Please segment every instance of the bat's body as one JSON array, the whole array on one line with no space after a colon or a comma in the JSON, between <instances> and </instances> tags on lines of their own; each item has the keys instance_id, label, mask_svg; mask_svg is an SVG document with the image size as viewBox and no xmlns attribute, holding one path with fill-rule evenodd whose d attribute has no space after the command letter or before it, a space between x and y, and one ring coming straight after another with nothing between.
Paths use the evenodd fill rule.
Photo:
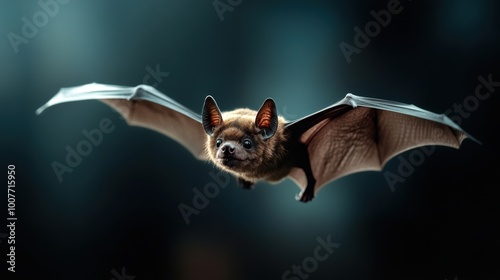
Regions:
<instances>
[{"instance_id":1,"label":"bat's body","mask_svg":"<svg viewBox=\"0 0 500 280\"><path fill-rule=\"evenodd\" d=\"M255 111L247 109L239 109L221 114L217 105L211 97L206 98L203 113L203 124L208 136L206 148L209 159L222 169L234 174L243 188L248 189L252 188L254 182L262 180L276 182L290 175L292 168L301 168L305 173L308 187L300 199L307 202L312 199L314 195L315 179L312 175L309 159L307 155L307 146L300 142L300 134L287 123L284 118L277 116L275 104L268 98L259 111ZM223 120L220 124L213 120Z\"/></svg>"},{"instance_id":2,"label":"bat's body","mask_svg":"<svg viewBox=\"0 0 500 280\"><path fill-rule=\"evenodd\" d=\"M149 86L126 87L97 84L89 84L83 86L63 89L36 113L54 104L79 100L98 99L114 108L122 114L129 124L141 126L161 132L181 143L198 159L211 161L218 167L235 175L243 188L250 189L257 180L276 182L290 176L302 190L298 199L304 202L310 201L318 190L332 180L351 173L367 170L380 170L389 159L405 150L424 145L442 145L458 148L463 140L468 137L474 139L444 115L439 115L414 106L397 102L357 96L350 94L335 104L298 120L289 122L278 115L274 101L268 98L259 110L239 109L228 112L221 112L212 96L206 97L201 117Z\"/></svg>"}]
</instances>

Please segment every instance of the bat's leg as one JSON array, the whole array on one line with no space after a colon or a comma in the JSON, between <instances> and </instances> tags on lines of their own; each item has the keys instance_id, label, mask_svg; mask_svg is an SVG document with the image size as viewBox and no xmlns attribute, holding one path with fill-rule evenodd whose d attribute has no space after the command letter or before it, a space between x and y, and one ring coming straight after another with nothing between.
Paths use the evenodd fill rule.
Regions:
<instances>
[{"instance_id":1,"label":"bat's leg","mask_svg":"<svg viewBox=\"0 0 500 280\"><path fill-rule=\"evenodd\" d=\"M296 199L302 202L307 202L311 201L314 197L314 192L316 181L313 175L309 158L309 154L308 153L306 144L300 144L300 147L297 149L298 155L297 167L301 168L304 172L306 176L307 180L307 184L305 189L300 193L296 197Z\"/></svg>"},{"instance_id":2,"label":"bat's leg","mask_svg":"<svg viewBox=\"0 0 500 280\"><path fill-rule=\"evenodd\" d=\"M314 188L316 181L313 176L312 173L310 166L308 164L308 168L303 168L304 172L306 173L307 181L307 185L305 189L298 195L297 194L296 199L302 202L307 202L311 201L314 197Z\"/></svg>"},{"instance_id":3,"label":"bat's leg","mask_svg":"<svg viewBox=\"0 0 500 280\"><path fill-rule=\"evenodd\" d=\"M240 177L238 177L238 182L239 186L240 186L244 189L251 190L249 189L253 189L254 185L254 182L251 182L244 179Z\"/></svg>"}]
</instances>

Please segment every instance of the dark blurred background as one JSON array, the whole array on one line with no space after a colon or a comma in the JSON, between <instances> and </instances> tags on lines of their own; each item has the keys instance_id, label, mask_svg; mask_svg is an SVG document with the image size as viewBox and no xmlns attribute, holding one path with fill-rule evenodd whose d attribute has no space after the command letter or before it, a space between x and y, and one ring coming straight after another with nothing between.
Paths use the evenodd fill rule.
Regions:
<instances>
[{"instance_id":1,"label":"dark blurred background","mask_svg":"<svg viewBox=\"0 0 500 280\"><path fill-rule=\"evenodd\" d=\"M495 1L329 1L149 1L2 1L0 16L0 111L2 183L0 241L2 279L182 279L499 279L500 244L498 226L499 207L498 174L498 118L500 70L498 56L500 33L499 4ZM301 204L293 198L299 190L289 179L277 185L261 183L251 192L238 188L234 179L186 222L178 208L182 203L193 208L194 189L203 192L205 185L217 183L210 173L226 178L210 164L196 161L183 147L159 133L127 125L118 114L96 100L58 105L37 116L34 111L63 88L94 82L125 85L149 84L198 113L207 94L213 95L223 111L243 107L258 108L266 97L274 97L280 113L289 119L299 118L340 100L347 92L410 103L438 113L445 112L483 144L465 140L460 150L442 147L410 151L390 161L383 172L365 172L341 178L320 191L313 203ZM58 179L52 166L55 161L64 165L68 146L74 150L85 138L81 131L97 129L102 119L109 119L114 128L78 165ZM16 166L16 273L7 273L7 170L9 163ZM341 244L323 261L313 259L320 240ZM387 181L389 175L399 176L397 181ZM341 45L353 52L344 55ZM383 24L373 23L378 16Z\"/></svg>"}]
</instances>

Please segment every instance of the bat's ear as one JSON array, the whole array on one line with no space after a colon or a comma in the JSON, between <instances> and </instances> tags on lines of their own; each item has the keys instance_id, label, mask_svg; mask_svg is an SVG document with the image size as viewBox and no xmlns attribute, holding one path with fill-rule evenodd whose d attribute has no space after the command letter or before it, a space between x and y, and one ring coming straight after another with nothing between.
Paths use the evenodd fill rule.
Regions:
<instances>
[{"instance_id":1,"label":"bat's ear","mask_svg":"<svg viewBox=\"0 0 500 280\"><path fill-rule=\"evenodd\" d=\"M202 119L202 123L205 131L208 135L212 136L215 128L216 127L222 124L222 115L217 104L213 98L210 95L205 98L204 106L203 104Z\"/></svg>"},{"instance_id":2,"label":"bat's ear","mask_svg":"<svg viewBox=\"0 0 500 280\"><path fill-rule=\"evenodd\" d=\"M267 98L261 107L258 112L255 120L255 124L257 128L261 129L263 138L268 139L274 135L278 127L278 119L276 107L275 103L271 98Z\"/></svg>"}]
</instances>

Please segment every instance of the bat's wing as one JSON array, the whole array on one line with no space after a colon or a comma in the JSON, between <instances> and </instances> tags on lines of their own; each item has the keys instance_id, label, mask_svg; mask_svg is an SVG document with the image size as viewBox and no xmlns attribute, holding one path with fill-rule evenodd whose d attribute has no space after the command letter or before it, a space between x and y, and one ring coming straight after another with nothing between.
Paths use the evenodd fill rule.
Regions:
<instances>
[{"instance_id":1,"label":"bat's wing","mask_svg":"<svg viewBox=\"0 0 500 280\"><path fill-rule=\"evenodd\" d=\"M333 105L313 114L287 124L287 129L307 147L312 174L315 178L314 193L327 183L345 175L366 170L381 170L387 161L398 154L415 147L427 145L442 145L457 148L466 137L477 141L443 114L436 114L412 105L392 101L356 96L349 93L345 98ZM299 186L303 191L307 184L307 177L304 170L294 167L289 175Z\"/></svg>"},{"instance_id":2,"label":"bat's wing","mask_svg":"<svg viewBox=\"0 0 500 280\"><path fill-rule=\"evenodd\" d=\"M50 100L35 112L39 114L47 108L53 105L66 102L97 99L107 104L119 112L125 119L129 125L144 127L157 131L166 135L180 143L186 148L197 158L203 160L208 159L204 149L206 135L202 125L200 116L148 85L140 85L136 87L130 87L92 83L80 86L67 88L63 88Z\"/></svg>"}]
</instances>

